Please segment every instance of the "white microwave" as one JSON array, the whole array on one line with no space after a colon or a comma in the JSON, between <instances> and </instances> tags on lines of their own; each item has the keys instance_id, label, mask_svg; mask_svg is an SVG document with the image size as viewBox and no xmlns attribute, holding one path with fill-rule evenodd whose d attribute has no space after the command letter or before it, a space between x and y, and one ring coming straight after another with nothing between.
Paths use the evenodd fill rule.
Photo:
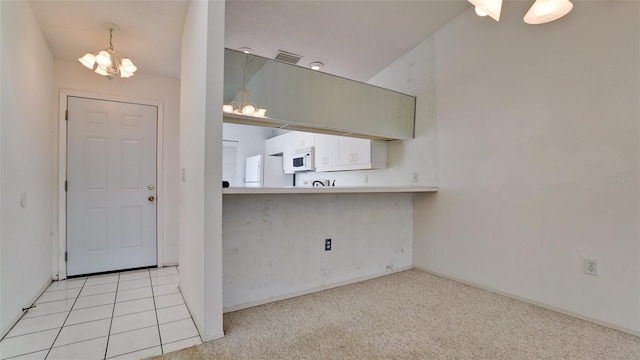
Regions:
<instances>
[{"instance_id":1,"label":"white microwave","mask_svg":"<svg viewBox=\"0 0 640 360\"><path fill-rule=\"evenodd\" d=\"M290 165L294 172L315 171L314 160L315 160L314 147L310 147L308 148L298 149L291 155L290 160Z\"/></svg>"}]
</instances>

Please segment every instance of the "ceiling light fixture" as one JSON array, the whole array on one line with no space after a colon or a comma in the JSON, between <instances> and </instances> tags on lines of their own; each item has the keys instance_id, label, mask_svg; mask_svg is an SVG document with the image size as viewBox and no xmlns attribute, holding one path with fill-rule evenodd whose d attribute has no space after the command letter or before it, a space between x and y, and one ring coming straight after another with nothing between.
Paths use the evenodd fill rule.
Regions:
<instances>
[{"instance_id":1,"label":"ceiling light fixture","mask_svg":"<svg viewBox=\"0 0 640 360\"><path fill-rule=\"evenodd\" d=\"M482 16L489 16L498 22L500 17L502 4L502 0L467 0L475 6L475 11L477 15Z\"/></svg>"},{"instance_id":2,"label":"ceiling light fixture","mask_svg":"<svg viewBox=\"0 0 640 360\"><path fill-rule=\"evenodd\" d=\"M558 19L566 15L572 10L573 6L570 0L536 0L535 2L524 17L524 22L528 24L541 24L550 22ZM502 0L467 0L474 5L476 14L480 16L489 16L499 22L502 4Z\"/></svg>"},{"instance_id":3,"label":"ceiling light fixture","mask_svg":"<svg viewBox=\"0 0 640 360\"><path fill-rule=\"evenodd\" d=\"M532 7L529 10L524 17L524 22L528 24L541 24L550 22L558 19L569 13L573 9L573 4L568 0L536 0Z\"/></svg>"},{"instance_id":4,"label":"ceiling light fixture","mask_svg":"<svg viewBox=\"0 0 640 360\"><path fill-rule=\"evenodd\" d=\"M109 31L109 48L94 52L90 52L78 59L81 64L101 75L111 79L119 74L123 78L132 77L137 70L137 68L130 59L116 53L113 48L112 41L112 33L120 29L118 25L106 21L102 26Z\"/></svg>"},{"instance_id":5,"label":"ceiling light fixture","mask_svg":"<svg viewBox=\"0 0 640 360\"><path fill-rule=\"evenodd\" d=\"M254 104L248 102L249 92L246 88L246 69L248 64L253 62L256 56L252 56L245 52L245 62L243 70L243 88L238 91L236 98L238 100L223 105L223 112L240 114L258 117L264 117L267 110L263 108L259 108ZM248 59L251 57L251 60Z\"/></svg>"},{"instance_id":6,"label":"ceiling light fixture","mask_svg":"<svg viewBox=\"0 0 640 360\"><path fill-rule=\"evenodd\" d=\"M240 51L246 54L252 54L254 53L252 49L247 47L242 47L237 50Z\"/></svg>"},{"instance_id":7,"label":"ceiling light fixture","mask_svg":"<svg viewBox=\"0 0 640 360\"><path fill-rule=\"evenodd\" d=\"M309 68L316 71L322 69L324 65L320 62L313 62L309 64Z\"/></svg>"}]
</instances>

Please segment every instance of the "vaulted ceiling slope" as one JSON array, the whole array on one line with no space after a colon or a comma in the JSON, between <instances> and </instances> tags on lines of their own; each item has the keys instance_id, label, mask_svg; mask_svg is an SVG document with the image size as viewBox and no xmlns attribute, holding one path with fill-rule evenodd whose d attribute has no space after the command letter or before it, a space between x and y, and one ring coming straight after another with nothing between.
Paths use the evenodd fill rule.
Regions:
<instances>
[{"instance_id":1,"label":"vaulted ceiling slope","mask_svg":"<svg viewBox=\"0 0 640 360\"><path fill-rule=\"evenodd\" d=\"M299 0L226 0L225 46L229 48L251 47L257 55L273 58L280 49L303 56L298 65L305 66L314 61L321 61L326 65L321 71L361 81L367 80L445 25L469 7L467 0ZM31 6L55 58L73 61L87 52L106 48L109 44L108 31L101 26L105 22L114 22L122 29L113 34L113 43L116 51L132 58L141 73L180 77L180 54L182 29L189 4L188 0L103 1L94 0L56 1L30 0Z\"/></svg>"},{"instance_id":2,"label":"vaulted ceiling slope","mask_svg":"<svg viewBox=\"0 0 640 360\"><path fill-rule=\"evenodd\" d=\"M250 47L258 55L274 58L279 49L303 56L297 65L306 66L315 60L324 63L322 71L336 75L361 81L366 81L434 33L471 6L466 0L386 0L357 0L291 1L227 0L225 22L226 32L225 46L231 48Z\"/></svg>"}]
</instances>

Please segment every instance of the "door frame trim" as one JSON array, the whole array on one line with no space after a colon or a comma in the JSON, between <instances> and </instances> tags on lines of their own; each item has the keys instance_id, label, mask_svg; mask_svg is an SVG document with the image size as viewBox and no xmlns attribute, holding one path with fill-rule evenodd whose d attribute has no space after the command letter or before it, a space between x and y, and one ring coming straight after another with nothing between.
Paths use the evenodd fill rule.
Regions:
<instances>
[{"instance_id":1,"label":"door frame trim","mask_svg":"<svg viewBox=\"0 0 640 360\"><path fill-rule=\"evenodd\" d=\"M164 113L163 102L151 100L126 97L92 93L89 92L61 89L59 95L58 148L58 174L57 245L54 249L54 255L58 260L57 280L67 279L67 270L65 258L67 236L66 221L66 196L65 185L67 169L67 129L65 117L68 97L79 97L98 100L130 103L157 107L156 162L156 185L159 190L156 205L156 246L157 266L161 268L164 264L163 256L164 240L163 232L164 224L164 207L165 189L163 179L163 157Z\"/></svg>"}]
</instances>

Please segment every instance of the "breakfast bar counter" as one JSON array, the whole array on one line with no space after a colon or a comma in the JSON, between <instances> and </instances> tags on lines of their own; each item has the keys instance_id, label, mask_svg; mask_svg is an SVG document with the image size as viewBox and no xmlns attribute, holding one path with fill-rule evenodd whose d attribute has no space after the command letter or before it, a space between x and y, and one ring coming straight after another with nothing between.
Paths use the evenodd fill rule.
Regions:
<instances>
[{"instance_id":1,"label":"breakfast bar counter","mask_svg":"<svg viewBox=\"0 0 640 360\"><path fill-rule=\"evenodd\" d=\"M263 187L232 187L223 189L223 195L265 195L276 194L280 195L295 194L345 194L368 193L413 193L438 192L437 187L385 187L333 187L295 187L281 187L277 188Z\"/></svg>"}]
</instances>

